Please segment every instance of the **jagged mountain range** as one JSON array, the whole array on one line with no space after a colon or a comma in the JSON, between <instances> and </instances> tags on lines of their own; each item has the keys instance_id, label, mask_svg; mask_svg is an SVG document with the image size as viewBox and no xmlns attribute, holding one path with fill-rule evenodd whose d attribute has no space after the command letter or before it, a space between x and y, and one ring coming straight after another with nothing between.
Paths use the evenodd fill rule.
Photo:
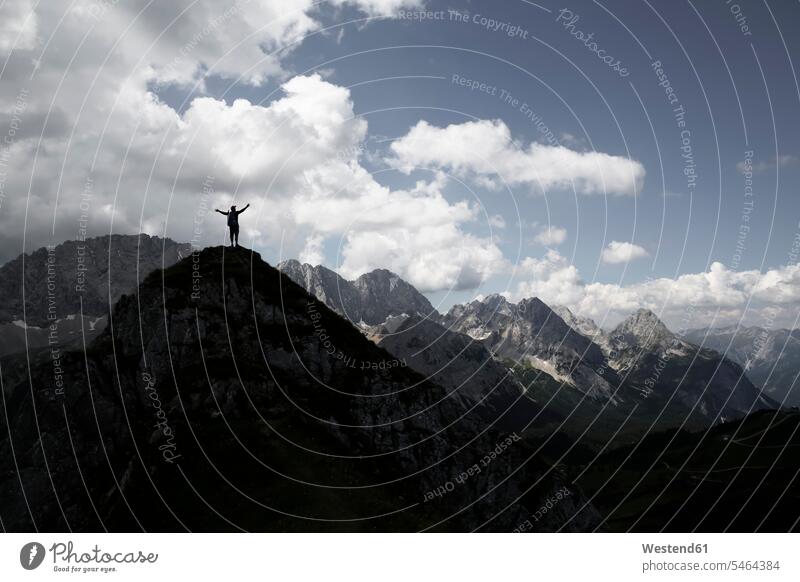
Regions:
<instances>
[{"instance_id":1,"label":"jagged mountain range","mask_svg":"<svg viewBox=\"0 0 800 582\"><path fill-rule=\"evenodd\" d=\"M438 318L438 313L426 298L411 285L390 271L383 269L378 269L363 275L353 281L347 281L335 272L323 266L313 266L289 259L278 264L278 269L319 299L332 309L350 321L370 325L382 324L389 316L404 314Z\"/></svg>"},{"instance_id":2,"label":"jagged mountain range","mask_svg":"<svg viewBox=\"0 0 800 582\"><path fill-rule=\"evenodd\" d=\"M741 367L712 350L697 347L674 336L654 314L646 310L637 311L606 335L587 319L573 327L538 299L527 299L514 305L498 295L455 308L445 317L451 327L481 340L495 353L521 366L529 366L549 375L566 387L567 398L571 387L597 403L610 403L611 407L603 407L603 414L635 415L635 421L662 427L684 425L697 428L744 416L753 411L775 407L775 403L762 395L743 373ZM574 316L562 306L561 310L571 322ZM571 407L576 405L574 398L570 398Z\"/></svg>"},{"instance_id":3,"label":"jagged mountain range","mask_svg":"<svg viewBox=\"0 0 800 582\"><path fill-rule=\"evenodd\" d=\"M598 372L604 367L605 357L599 346L569 326L554 312L538 298L525 299L516 304L510 302L500 295L492 295L484 299L453 307L444 318L446 327L465 334L483 343L495 354L503 358L529 365L577 389L595 399L613 399L613 389L616 379L613 369L605 376Z\"/></svg>"},{"instance_id":4,"label":"jagged mountain range","mask_svg":"<svg viewBox=\"0 0 800 582\"><path fill-rule=\"evenodd\" d=\"M564 391L571 406L576 405L568 391L575 390L598 404L609 403L625 416L634 406L648 428L681 425L700 427L743 416L753 411L775 407L776 403L752 384L739 365L710 349L699 347L677 337L650 311L639 310L607 334L590 319L577 317L562 305L552 309L537 298L525 299L515 304L498 294L453 307L445 316L438 315L408 283L402 285L403 292L371 309L362 307L370 304L370 297L360 296L343 279L327 268L302 265L296 261L281 264L280 268L322 301L341 313L348 311L345 300L352 300L353 314L367 311L376 315L370 322L357 318L368 334L375 334L375 325L387 324L394 318L416 313L452 332L465 335L486 347L494 358L510 369L521 366L535 369L536 386L566 386L556 398L562 398ZM450 352L442 348L443 342L428 342L426 357L443 362ZM377 279L399 281L398 276L383 270L363 275L358 281ZM397 348L397 341L382 340L389 351ZM552 402L554 396L539 392L538 396ZM426 365L419 371L431 373ZM403 335L414 335L407 329Z\"/></svg>"},{"instance_id":5,"label":"jagged mountain range","mask_svg":"<svg viewBox=\"0 0 800 582\"><path fill-rule=\"evenodd\" d=\"M286 261L275 270L250 251L212 248L188 258L189 246L144 236L95 238L94 281L81 317L68 312L74 246L65 243L58 273L61 352L56 362L50 349L7 355L1 362L5 427L0 427L0 458L5 463L0 481L4 527L13 530L47 529L180 530L414 530L422 528L510 530L569 480L569 466L582 467L600 452L637 444L643 436L664 429L704 430L778 405L751 383L740 365L689 336L677 337L651 311L639 310L609 333L562 306L550 307L535 297L514 304L498 294L458 306L441 316L421 293L390 271L378 270L348 282L330 269ZM5 315L11 352L46 330L48 297L26 291L46 273L47 249L4 273L13 278L25 274L25 324L18 319L22 284L2 280L11 297ZM601 522L596 508L573 483L571 499L537 525L537 529L591 529ZM458 495L426 498L510 435L520 439L484 471L470 476ZM180 471L163 456L171 445L153 415L162 413L180 446ZM161 408L153 410L153 390Z\"/></svg>"},{"instance_id":6,"label":"jagged mountain range","mask_svg":"<svg viewBox=\"0 0 800 582\"><path fill-rule=\"evenodd\" d=\"M723 338L711 347L723 347L726 330L716 335L706 333L702 350L685 339L702 339L695 333L677 339L652 312L640 310L607 334L590 319L576 316L563 305L551 308L535 297L513 304L499 294L454 307L443 317L413 286L387 270L379 269L349 282L325 266L313 266L292 260L280 263L277 268L325 304L366 332L390 325L392 318L411 318L424 320L404 329L400 339L372 338L406 358L416 332L431 336L433 327L439 325L435 333L454 342L456 333L482 345L493 361L480 369L485 375L487 366L501 368L507 374L520 366L534 368L546 386L563 385L598 403L610 402L615 407L639 406L658 413L666 402L680 404L684 414L690 412L703 424L742 416L749 411L776 405L772 400L762 397L736 364L747 365L751 374L772 370L776 344L785 346L779 369L773 371L767 393L780 398L780 386L789 386L796 338L775 333L763 342L756 358L747 359L746 348L728 350L729 360L708 347L713 338ZM122 294L132 292L140 281L160 266L169 266L191 253L191 246L156 237L112 235L81 242L74 241L17 258L0 269L3 295L8 298L0 312L0 355L48 345L52 337L50 325L55 325L57 346L68 347L90 341L105 327L109 309ZM441 341L428 341L423 357L438 361L453 360L453 352ZM48 259L57 291L47 294ZM431 373L418 354L412 363L422 373ZM56 321L48 320L48 308L55 305ZM462 349L455 354L462 360L467 357ZM81 292L76 292L80 276Z\"/></svg>"}]
</instances>

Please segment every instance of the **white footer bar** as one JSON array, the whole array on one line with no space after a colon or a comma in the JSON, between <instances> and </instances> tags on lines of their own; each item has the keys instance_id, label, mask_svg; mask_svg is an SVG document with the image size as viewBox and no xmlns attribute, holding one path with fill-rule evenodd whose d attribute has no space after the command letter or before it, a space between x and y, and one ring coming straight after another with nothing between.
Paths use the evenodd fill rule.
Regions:
<instances>
[{"instance_id":1,"label":"white footer bar","mask_svg":"<svg viewBox=\"0 0 800 582\"><path fill-rule=\"evenodd\" d=\"M353 582L503 581L530 580L719 580L724 582L739 580L800 580L799 536L786 534L340 534L0 534L0 580L163 580L188 576L225 581L251 580Z\"/></svg>"}]
</instances>

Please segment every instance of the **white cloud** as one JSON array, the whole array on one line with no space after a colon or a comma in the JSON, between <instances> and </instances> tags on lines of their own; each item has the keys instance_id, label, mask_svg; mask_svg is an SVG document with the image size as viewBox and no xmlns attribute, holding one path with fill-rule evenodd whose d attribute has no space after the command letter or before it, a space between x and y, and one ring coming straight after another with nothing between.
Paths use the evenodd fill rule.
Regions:
<instances>
[{"instance_id":1,"label":"white cloud","mask_svg":"<svg viewBox=\"0 0 800 582\"><path fill-rule=\"evenodd\" d=\"M611 264L615 264L626 263L636 259L648 257L648 252L642 247L629 242L611 241L601 253L601 260L606 263Z\"/></svg>"},{"instance_id":2,"label":"white cloud","mask_svg":"<svg viewBox=\"0 0 800 582\"><path fill-rule=\"evenodd\" d=\"M271 184L270 190L282 194L284 190L300 188L308 169L313 169L323 164L345 167L366 135L367 125L365 121L354 116L349 90L324 81L319 75L293 77L282 86L284 96L267 106L255 105L242 98L228 105L223 101L211 98L196 98L170 134L171 143L160 161L172 162L171 157L186 157L192 171L202 173L213 167L216 175L225 180L228 188L262 189ZM338 157L337 152L348 152Z\"/></svg>"},{"instance_id":3,"label":"white cloud","mask_svg":"<svg viewBox=\"0 0 800 582\"><path fill-rule=\"evenodd\" d=\"M755 161L751 160L748 162L741 161L737 163L737 169L740 173L744 174L750 170L755 174L763 173L767 171L774 170L778 168L791 167L797 166L800 162L800 156L785 154L776 157L770 160L759 160Z\"/></svg>"},{"instance_id":4,"label":"white cloud","mask_svg":"<svg viewBox=\"0 0 800 582\"><path fill-rule=\"evenodd\" d=\"M391 229L379 231L355 231L347 235L343 263L340 270L344 276L352 278L378 267L384 267L399 274L422 292L450 289L474 289L491 276L504 268L505 264L501 251L489 240L476 237L459 230L456 224L448 224L441 227L425 227L413 230L405 229Z\"/></svg>"},{"instance_id":5,"label":"white cloud","mask_svg":"<svg viewBox=\"0 0 800 582\"><path fill-rule=\"evenodd\" d=\"M576 313L606 324L614 323L639 308L647 308L663 315L665 320L677 331L709 324L713 322L717 325L735 323L741 319L763 325L766 310L778 325L792 325L797 315L797 305L800 300L800 265L794 264L766 271L733 271L718 262L713 263L707 272L680 275L675 279L661 278L628 285L582 281L578 269L552 248L541 258L526 258L517 270L517 276L522 279L513 295L514 300L535 296L550 304L566 305Z\"/></svg>"},{"instance_id":6,"label":"white cloud","mask_svg":"<svg viewBox=\"0 0 800 582\"><path fill-rule=\"evenodd\" d=\"M554 304L573 305L581 301L585 294L584 285L580 278L577 268L571 264L555 250L549 249L543 258L539 259L528 257L521 262L515 273L523 279L519 284L514 297L520 299L528 297L538 297L546 303Z\"/></svg>"},{"instance_id":7,"label":"white cloud","mask_svg":"<svg viewBox=\"0 0 800 582\"><path fill-rule=\"evenodd\" d=\"M564 227L548 226L543 226L534 237L534 241L545 246L557 246L563 243L567 237L567 231Z\"/></svg>"},{"instance_id":8,"label":"white cloud","mask_svg":"<svg viewBox=\"0 0 800 582\"><path fill-rule=\"evenodd\" d=\"M312 233L306 240L305 246L298 256L298 259L301 263L308 264L315 266L323 263L325 258L323 250L324 237L316 233Z\"/></svg>"},{"instance_id":9,"label":"white cloud","mask_svg":"<svg viewBox=\"0 0 800 582\"><path fill-rule=\"evenodd\" d=\"M332 4L339 6L346 4L351 4L371 16L391 16L401 9L421 8L424 4L423 0L331 0Z\"/></svg>"},{"instance_id":10,"label":"white cloud","mask_svg":"<svg viewBox=\"0 0 800 582\"><path fill-rule=\"evenodd\" d=\"M34 4L32 0L6 0L0 4L0 55L4 56L13 50L29 50L35 48L38 18L34 10Z\"/></svg>"},{"instance_id":11,"label":"white cloud","mask_svg":"<svg viewBox=\"0 0 800 582\"><path fill-rule=\"evenodd\" d=\"M505 218L501 214L497 214L490 216L488 221L489 225L493 228L501 229L505 229L507 225Z\"/></svg>"},{"instance_id":12,"label":"white cloud","mask_svg":"<svg viewBox=\"0 0 800 582\"><path fill-rule=\"evenodd\" d=\"M536 190L561 190L572 189L585 194L634 194L641 190L645 174L644 168L639 162L620 156L615 156L600 152L578 152L565 147L531 143L527 147L512 139L509 128L501 120L480 120L440 127L434 126L425 121L418 122L405 136L394 142L391 147L394 157L388 161L402 171L409 173L417 168L439 168L481 180L483 185L498 188L504 183L511 186L527 185Z\"/></svg>"},{"instance_id":13,"label":"white cloud","mask_svg":"<svg viewBox=\"0 0 800 582\"><path fill-rule=\"evenodd\" d=\"M145 69L151 81L187 84L200 80L208 73L255 85L263 83L267 78L283 74L280 49L288 51L306 36L320 27L313 14L314 0L173 0L169 2L153 4L148 0L103 1L91 0L78 0L66 12L54 8L42 16L49 27L54 25L53 19L63 17L70 27L87 31L90 44L94 46L100 44L125 58L126 62ZM61 30L54 30L57 39L68 40Z\"/></svg>"},{"instance_id":14,"label":"white cloud","mask_svg":"<svg viewBox=\"0 0 800 582\"><path fill-rule=\"evenodd\" d=\"M353 278L379 267L387 268L400 275L422 291L475 288L488 278L506 267L502 253L493 241L466 233L461 225L477 220L478 209L463 202L449 203L440 192L447 180L440 174L432 182L419 182L410 190L391 190L377 183L372 176L356 163L337 166L328 164L306 173L309 188L291 200L292 217L297 224L312 226L316 232L340 237L343 259L339 269L343 276Z\"/></svg>"}]
</instances>

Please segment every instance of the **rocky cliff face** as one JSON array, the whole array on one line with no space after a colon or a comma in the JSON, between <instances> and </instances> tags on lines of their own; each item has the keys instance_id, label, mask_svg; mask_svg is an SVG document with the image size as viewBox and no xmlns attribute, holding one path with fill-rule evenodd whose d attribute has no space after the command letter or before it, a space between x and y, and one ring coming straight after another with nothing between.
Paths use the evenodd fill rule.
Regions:
<instances>
[{"instance_id":1,"label":"rocky cliff face","mask_svg":"<svg viewBox=\"0 0 800 582\"><path fill-rule=\"evenodd\" d=\"M492 352L519 364L529 365L548 374L566 386L575 388L598 403L610 402L615 408L613 415L631 416L628 424L643 430L681 426L700 428L744 416L752 412L778 406L773 400L760 393L737 364L712 350L700 348L677 337L649 310L640 309L606 335L592 320L576 316L564 307L558 308L566 320L537 299L526 299L515 305L500 296L492 296L482 300L454 307L446 317L447 325L483 342ZM570 407L586 406L561 390L552 396L553 408L565 415ZM585 414L609 414L606 408ZM539 390L539 399L549 396Z\"/></svg>"},{"instance_id":2,"label":"rocky cliff face","mask_svg":"<svg viewBox=\"0 0 800 582\"><path fill-rule=\"evenodd\" d=\"M325 267L302 264L295 260L290 260L279 263L278 268L298 284L338 313L355 324L380 325L390 316L407 315L418 315L438 321L439 315L427 299L412 286L390 271L383 269L379 269L363 275L354 281L347 281L331 270Z\"/></svg>"},{"instance_id":3,"label":"rocky cliff face","mask_svg":"<svg viewBox=\"0 0 800 582\"><path fill-rule=\"evenodd\" d=\"M614 342L617 347L632 346L637 346L647 349L659 349L673 342L676 338L654 313L647 309L639 309L618 325L610 334L614 338Z\"/></svg>"},{"instance_id":4,"label":"rocky cliff face","mask_svg":"<svg viewBox=\"0 0 800 582\"><path fill-rule=\"evenodd\" d=\"M546 305L537 298L525 299L514 305L500 295L494 295L479 301L453 307L444 320L446 326L483 342L493 353L520 363L525 363L544 372L595 399L613 398L615 380L613 370L609 374L597 373L606 368L604 355L599 347L590 340L574 330Z\"/></svg>"},{"instance_id":5,"label":"rocky cliff face","mask_svg":"<svg viewBox=\"0 0 800 582\"><path fill-rule=\"evenodd\" d=\"M487 425L485 417L447 394L450 390L406 367L315 298L247 251L212 248L145 279L137 296L122 296L111 315L111 324L85 353L64 353L56 363L48 352L39 354L29 370L23 357L4 362L4 414L0 416L0 456L4 464L0 485L6 530L161 530L360 531L514 529L546 501L548 492L565 485L561 471L547 462L537 441ZM563 510L578 514L569 527L588 528L597 516L575 489ZM535 527L554 530L562 524L544 520Z\"/></svg>"},{"instance_id":6,"label":"rocky cliff face","mask_svg":"<svg viewBox=\"0 0 800 582\"><path fill-rule=\"evenodd\" d=\"M398 312L430 318L438 321L439 315L427 299L411 285L390 271L383 269L377 269L358 278L352 283L362 299L361 319L366 323L381 322L391 315L398 315Z\"/></svg>"},{"instance_id":7,"label":"rocky cliff face","mask_svg":"<svg viewBox=\"0 0 800 582\"><path fill-rule=\"evenodd\" d=\"M288 260L279 263L278 269L299 285L326 305L347 319L358 323L360 319L362 304L361 296L351 283L340 276L334 271L320 265L315 267L295 260Z\"/></svg>"},{"instance_id":8,"label":"rocky cliff face","mask_svg":"<svg viewBox=\"0 0 800 582\"><path fill-rule=\"evenodd\" d=\"M464 334L454 332L436 323L418 316L391 319L384 325L372 330L372 340L407 366L449 390L451 397L461 400L466 408L475 409L489 422L510 430L523 430L532 423L542 427L545 423L563 421L563 417L555 415L552 411L538 405L526 395L527 386L518 378L514 371L496 359L482 343Z\"/></svg>"},{"instance_id":9,"label":"rocky cliff face","mask_svg":"<svg viewBox=\"0 0 800 582\"><path fill-rule=\"evenodd\" d=\"M190 245L143 235L111 235L79 241L69 241L51 248L41 248L28 255L22 255L0 267L0 356L20 351L51 345L62 347L81 345L83 341L90 341L104 328L110 309L123 294L134 292L140 282L154 270L170 266L191 253Z\"/></svg>"}]
</instances>

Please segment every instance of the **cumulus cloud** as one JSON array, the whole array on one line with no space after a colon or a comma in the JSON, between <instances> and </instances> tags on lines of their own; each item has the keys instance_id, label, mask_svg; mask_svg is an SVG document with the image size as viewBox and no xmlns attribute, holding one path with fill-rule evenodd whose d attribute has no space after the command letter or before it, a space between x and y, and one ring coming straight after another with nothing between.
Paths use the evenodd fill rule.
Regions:
<instances>
[{"instance_id":1,"label":"cumulus cloud","mask_svg":"<svg viewBox=\"0 0 800 582\"><path fill-rule=\"evenodd\" d=\"M504 261L501 251L490 241L465 233L452 224L448 224L441 228L425 227L410 231L406 229L393 229L377 231L355 231L347 235L344 262L339 269L344 276L352 278L381 266L399 274L422 292L434 291L444 289L474 289L488 278L502 269Z\"/></svg>"},{"instance_id":2,"label":"cumulus cloud","mask_svg":"<svg viewBox=\"0 0 800 582\"><path fill-rule=\"evenodd\" d=\"M408 174L416 168L441 168L463 176L470 176L481 181L482 185L498 188L504 183L511 186L525 185L541 191L574 189L583 194L618 194L633 195L641 190L645 174L643 164L622 156L616 156L596 151L580 152L559 146L531 143L526 146L512 139L510 129L501 120L479 120L439 127L422 120L412 127L406 135L394 142L391 147L393 156L388 162Z\"/></svg>"},{"instance_id":3,"label":"cumulus cloud","mask_svg":"<svg viewBox=\"0 0 800 582\"><path fill-rule=\"evenodd\" d=\"M440 174L431 182L421 181L409 190L391 190L381 185L364 169L356 163L341 165L323 165L305 174L309 185L302 194L293 197L290 205L293 221L299 225L306 225L327 236L340 237L342 260L339 270L345 277L353 278L379 267L387 268L400 275L422 291L475 288L492 275L506 268L502 253L492 240L468 234L461 226L478 218L478 208L464 201L453 203L447 201L441 191L447 180Z\"/></svg>"},{"instance_id":4,"label":"cumulus cloud","mask_svg":"<svg viewBox=\"0 0 800 582\"><path fill-rule=\"evenodd\" d=\"M316 233L312 233L307 237L305 246L298 256L298 260L302 263L316 266L321 264L324 262L325 258L323 250L324 237Z\"/></svg>"},{"instance_id":5,"label":"cumulus cloud","mask_svg":"<svg viewBox=\"0 0 800 582\"><path fill-rule=\"evenodd\" d=\"M13 50L29 50L34 48L36 41L38 19L34 9L34 0L7 0L0 5L0 55L5 56Z\"/></svg>"},{"instance_id":6,"label":"cumulus cloud","mask_svg":"<svg viewBox=\"0 0 800 582\"><path fill-rule=\"evenodd\" d=\"M513 296L518 299L529 297L538 297L546 303L573 306L580 302L585 294L585 287L581 279L577 268L555 250L550 248L542 259L529 257L525 258L516 269L516 275L523 280L519 282L516 292Z\"/></svg>"},{"instance_id":7,"label":"cumulus cloud","mask_svg":"<svg viewBox=\"0 0 800 582\"><path fill-rule=\"evenodd\" d=\"M325 81L316 75L294 77L282 85L283 96L267 106L255 105L244 99L238 99L230 105L221 100L206 97L195 99L169 135L170 142L160 160L171 165L172 157L185 159L192 173L204 172L212 167L217 177L225 180L227 189L251 189L268 187L274 192L298 189L308 175L308 170L326 164L345 167L357 152L357 147L366 137L367 123L355 116L349 90Z\"/></svg>"},{"instance_id":8,"label":"cumulus cloud","mask_svg":"<svg viewBox=\"0 0 800 582\"><path fill-rule=\"evenodd\" d=\"M557 246L563 244L567 237L567 231L564 227L550 226L543 226L534 237L534 241L539 244L546 246Z\"/></svg>"},{"instance_id":9,"label":"cumulus cloud","mask_svg":"<svg viewBox=\"0 0 800 582\"><path fill-rule=\"evenodd\" d=\"M767 309L771 318L783 325L792 325L797 315L797 302L800 298L800 265L793 264L766 271L732 271L719 262L714 262L706 272L685 274L675 278L660 278L628 285L583 281L576 267L556 251L551 249L541 258L526 258L515 273L521 279L512 298L518 299L535 296L552 305L566 305L576 313L606 323L614 323L639 308L647 308L664 315L665 320L677 330L714 323L718 325L738 322L740 319L763 324L763 314Z\"/></svg>"},{"instance_id":10,"label":"cumulus cloud","mask_svg":"<svg viewBox=\"0 0 800 582\"><path fill-rule=\"evenodd\" d=\"M603 250L601 254L601 259L604 263L615 264L626 263L636 259L644 258L649 256L648 252L642 247L629 242L612 241Z\"/></svg>"}]
</instances>

